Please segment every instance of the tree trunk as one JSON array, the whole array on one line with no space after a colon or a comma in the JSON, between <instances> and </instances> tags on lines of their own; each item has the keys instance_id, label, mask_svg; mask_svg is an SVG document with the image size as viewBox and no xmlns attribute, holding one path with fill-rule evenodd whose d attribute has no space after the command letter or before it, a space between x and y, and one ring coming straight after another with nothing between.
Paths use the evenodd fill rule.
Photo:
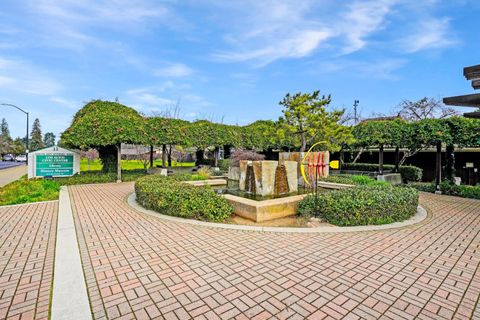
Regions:
<instances>
[{"instance_id":1,"label":"tree trunk","mask_svg":"<svg viewBox=\"0 0 480 320\"><path fill-rule=\"evenodd\" d=\"M220 148L219 147L215 147L214 152L214 167L218 167L218 161L220 150Z\"/></svg>"},{"instance_id":2,"label":"tree trunk","mask_svg":"<svg viewBox=\"0 0 480 320\"><path fill-rule=\"evenodd\" d=\"M442 149L441 151L442 145L441 141L438 141L436 147L436 180L435 178L436 190L439 191L440 191L441 173L441 167L442 169L441 160L441 155Z\"/></svg>"},{"instance_id":3,"label":"tree trunk","mask_svg":"<svg viewBox=\"0 0 480 320\"><path fill-rule=\"evenodd\" d=\"M399 165L400 159L400 153L398 145L395 150L395 172L397 173L399 172L399 168L400 164Z\"/></svg>"},{"instance_id":4,"label":"tree trunk","mask_svg":"<svg viewBox=\"0 0 480 320\"><path fill-rule=\"evenodd\" d=\"M168 167L172 167L172 145L169 145L168 150Z\"/></svg>"},{"instance_id":5,"label":"tree trunk","mask_svg":"<svg viewBox=\"0 0 480 320\"><path fill-rule=\"evenodd\" d=\"M122 181L121 178L121 144L118 144L117 147L117 183L120 183Z\"/></svg>"},{"instance_id":6,"label":"tree trunk","mask_svg":"<svg viewBox=\"0 0 480 320\"><path fill-rule=\"evenodd\" d=\"M223 146L224 154L224 158L226 159L230 158L231 154L231 146L229 145L225 145Z\"/></svg>"},{"instance_id":7,"label":"tree trunk","mask_svg":"<svg viewBox=\"0 0 480 320\"><path fill-rule=\"evenodd\" d=\"M198 149L196 152L196 163L197 167L198 165L203 163L204 157L204 150L202 149Z\"/></svg>"},{"instance_id":8,"label":"tree trunk","mask_svg":"<svg viewBox=\"0 0 480 320\"><path fill-rule=\"evenodd\" d=\"M384 155L384 144L380 145L379 154L379 174L382 175L383 175Z\"/></svg>"},{"instance_id":9,"label":"tree trunk","mask_svg":"<svg viewBox=\"0 0 480 320\"><path fill-rule=\"evenodd\" d=\"M344 151L342 150L340 152L339 165L339 169L340 171L344 162Z\"/></svg>"},{"instance_id":10,"label":"tree trunk","mask_svg":"<svg viewBox=\"0 0 480 320\"><path fill-rule=\"evenodd\" d=\"M167 147L164 143L162 146L162 167L165 168L167 167Z\"/></svg>"},{"instance_id":11,"label":"tree trunk","mask_svg":"<svg viewBox=\"0 0 480 320\"><path fill-rule=\"evenodd\" d=\"M455 165L454 146L449 144L446 148L446 153L445 174L445 178L451 182L452 183L456 182L455 181L454 176L455 178Z\"/></svg>"},{"instance_id":12,"label":"tree trunk","mask_svg":"<svg viewBox=\"0 0 480 320\"><path fill-rule=\"evenodd\" d=\"M301 145L300 152L305 152L306 150L307 143L306 138L304 133L302 133L301 136Z\"/></svg>"},{"instance_id":13,"label":"tree trunk","mask_svg":"<svg viewBox=\"0 0 480 320\"><path fill-rule=\"evenodd\" d=\"M153 149L153 145L150 145L150 168L153 168L154 164L153 154L154 150Z\"/></svg>"}]
</instances>

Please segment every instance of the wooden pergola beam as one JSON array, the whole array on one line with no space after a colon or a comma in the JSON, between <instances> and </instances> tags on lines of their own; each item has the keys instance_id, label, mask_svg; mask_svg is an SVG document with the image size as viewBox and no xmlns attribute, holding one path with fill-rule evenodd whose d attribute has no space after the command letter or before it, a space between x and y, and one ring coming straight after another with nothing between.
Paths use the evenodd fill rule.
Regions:
<instances>
[{"instance_id":1,"label":"wooden pergola beam","mask_svg":"<svg viewBox=\"0 0 480 320\"><path fill-rule=\"evenodd\" d=\"M464 70L464 75L467 80L473 80L480 79L480 65L474 65L476 66L465 67Z\"/></svg>"},{"instance_id":2,"label":"wooden pergola beam","mask_svg":"<svg viewBox=\"0 0 480 320\"><path fill-rule=\"evenodd\" d=\"M457 96L444 98L443 101L446 105L456 106L475 107L480 107L480 94L471 94L467 95Z\"/></svg>"}]
</instances>

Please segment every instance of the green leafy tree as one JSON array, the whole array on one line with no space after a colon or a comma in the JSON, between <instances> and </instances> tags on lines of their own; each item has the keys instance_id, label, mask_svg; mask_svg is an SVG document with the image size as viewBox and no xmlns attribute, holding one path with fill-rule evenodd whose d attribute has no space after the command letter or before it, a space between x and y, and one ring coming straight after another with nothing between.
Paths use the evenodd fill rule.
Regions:
<instances>
[{"instance_id":1,"label":"green leafy tree","mask_svg":"<svg viewBox=\"0 0 480 320\"><path fill-rule=\"evenodd\" d=\"M2 118L2 120L0 126L0 136L5 139L11 139L10 133L9 130L8 124L5 118Z\"/></svg>"},{"instance_id":2,"label":"green leafy tree","mask_svg":"<svg viewBox=\"0 0 480 320\"><path fill-rule=\"evenodd\" d=\"M29 147L31 151L35 151L40 149L45 148L45 144L44 144L42 135L40 122L38 118L37 117L34 121L32 128L31 135L30 133L31 137Z\"/></svg>"},{"instance_id":3,"label":"green leafy tree","mask_svg":"<svg viewBox=\"0 0 480 320\"><path fill-rule=\"evenodd\" d=\"M293 95L287 94L280 104L284 107L283 112L283 117L280 118L280 122L285 126L283 135L292 134L299 136L299 147L301 152L306 151L307 146L319 141L325 141L325 146L328 150L335 151L339 150L342 144L352 141L353 137L351 133L351 129L340 124L344 110L327 111L326 107L331 103L331 96L320 96L319 90L312 93L297 93Z\"/></svg>"},{"instance_id":4,"label":"green leafy tree","mask_svg":"<svg viewBox=\"0 0 480 320\"><path fill-rule=\"evenodd\" d=\"M23 142L22 138L18 137L13 141L11 148L11 153L15 155L19 155L27 153L26 152L25 144Z\"/></svg>"},{"instance_id":5,"label":"green leafy tree","mask_svg":"<svg viewBox=\"0 0 480 320\"><path fill-rule=\"evenodd\" d=\"M188 139L191 146L197 147L197 162L203 160L203 151L208 148L211 148L215 155L214 157L215 165L216 167L218 164L218 152L219 148L225 145L230 145L235 146L239 144L240 137L239 132L234 126L214 123L206 120L198 120L190 124L188 132Z\"/></svg>"},{"instance_id":6,"label":"green leafy tree","mask_svg":"<svg viewBox=\"0 0 480 320\"><path fill-rule=\"evenodd\" d=\"M135 110L119 103L99 100L95 100L88 103L76 113L70 126L61 136L62 144L71 147L86 150L90 148L94 148L98 150L104 172L114 172L116 166L117 176L117 180L121 181L121 167L120 163L121 159L121 143L142 144L149 144L148 137L146 130L144 118Z\"/></svg>"},{"instance_id":7,"label":"green leafy tree","mask_svg":"<svg viewBox=\"0 0 480 320\"><path fill-rule=\"evenodd\" d=\"M55 134L51 132L46 132L44 136L44 141L45 147L50 147L55 146L55 142L56 138Z\"/></svg>"},{"instance_id":8,"label":"green leafy tree","mask_svg":"<svg viewBox=\"0 0 480 320\"><path fill-rule=\"evenodd\" d=\"M0 125L0 155L4 156L3 155L11 153L12 144L13 142L10 136L9 127L8 129L8 124L5 118L3 118Z\"/></svg>"},{"instance_id":9,"label":"green leafy tree","mask_svg":"<svg viewBox=\"0 0 480 320\"><path fill-rule=\"evenodd\" d=\"M173 146L178 145L184 146L189 144L189 137L188 132L189 122L180 119L160 117L151 117L146 119L147 132L149 144L153 146L162 146L162 164L165 168L167 164L171 167L171 155Z\"/></svg>"}]
</instances>

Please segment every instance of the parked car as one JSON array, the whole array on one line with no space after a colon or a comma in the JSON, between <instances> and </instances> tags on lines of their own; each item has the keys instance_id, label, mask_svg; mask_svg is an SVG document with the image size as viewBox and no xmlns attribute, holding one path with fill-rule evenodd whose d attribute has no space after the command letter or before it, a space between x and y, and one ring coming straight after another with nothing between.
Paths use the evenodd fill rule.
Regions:
<instances>
[{"instance_id":1,"label":"parked car","mask_svg":"<svg viewBox=\"0 0 480 320\"><path fill-rule=\"evenodd\" d=\"M3 161L14 161L15 159L13 155L11 154L7 154L3 157Z\"/></svg>"},{"instance_id":2,"label":"parked car","mask_svg":"<svg viewBox=\"0 0 480 320\"><path fill-rule=\"evenodd\" d=\"M27 156L25 155L19 155L16 157L16 161L19 162L26 162L27 160Z\"/></svg>"}]
</instances>

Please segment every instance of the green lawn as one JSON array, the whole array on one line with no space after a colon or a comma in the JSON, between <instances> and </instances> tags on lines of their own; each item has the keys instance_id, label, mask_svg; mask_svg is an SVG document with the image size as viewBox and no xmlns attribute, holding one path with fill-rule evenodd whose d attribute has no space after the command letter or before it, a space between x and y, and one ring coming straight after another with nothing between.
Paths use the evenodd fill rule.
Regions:
<instances>
[{"instance_id":1,"label":"green lawn","mask_svg":"<svg viewBox=\"0 0 480 320\"><path fill-rule=\"evenodd\" d=\"M91 161L89 168L88 163L88 159L82 158L80 162L80 172L89 171L94 171L101 170L102 167L98 159ZM138 160L122 160L122 170L127 170L144 169L142 161ZM190 167L195 165L194 162L173 162L172 165L174 167ZM162 166L162 161L157 159L154 163L155 166Z\"/></svg>"}]
</instances>

